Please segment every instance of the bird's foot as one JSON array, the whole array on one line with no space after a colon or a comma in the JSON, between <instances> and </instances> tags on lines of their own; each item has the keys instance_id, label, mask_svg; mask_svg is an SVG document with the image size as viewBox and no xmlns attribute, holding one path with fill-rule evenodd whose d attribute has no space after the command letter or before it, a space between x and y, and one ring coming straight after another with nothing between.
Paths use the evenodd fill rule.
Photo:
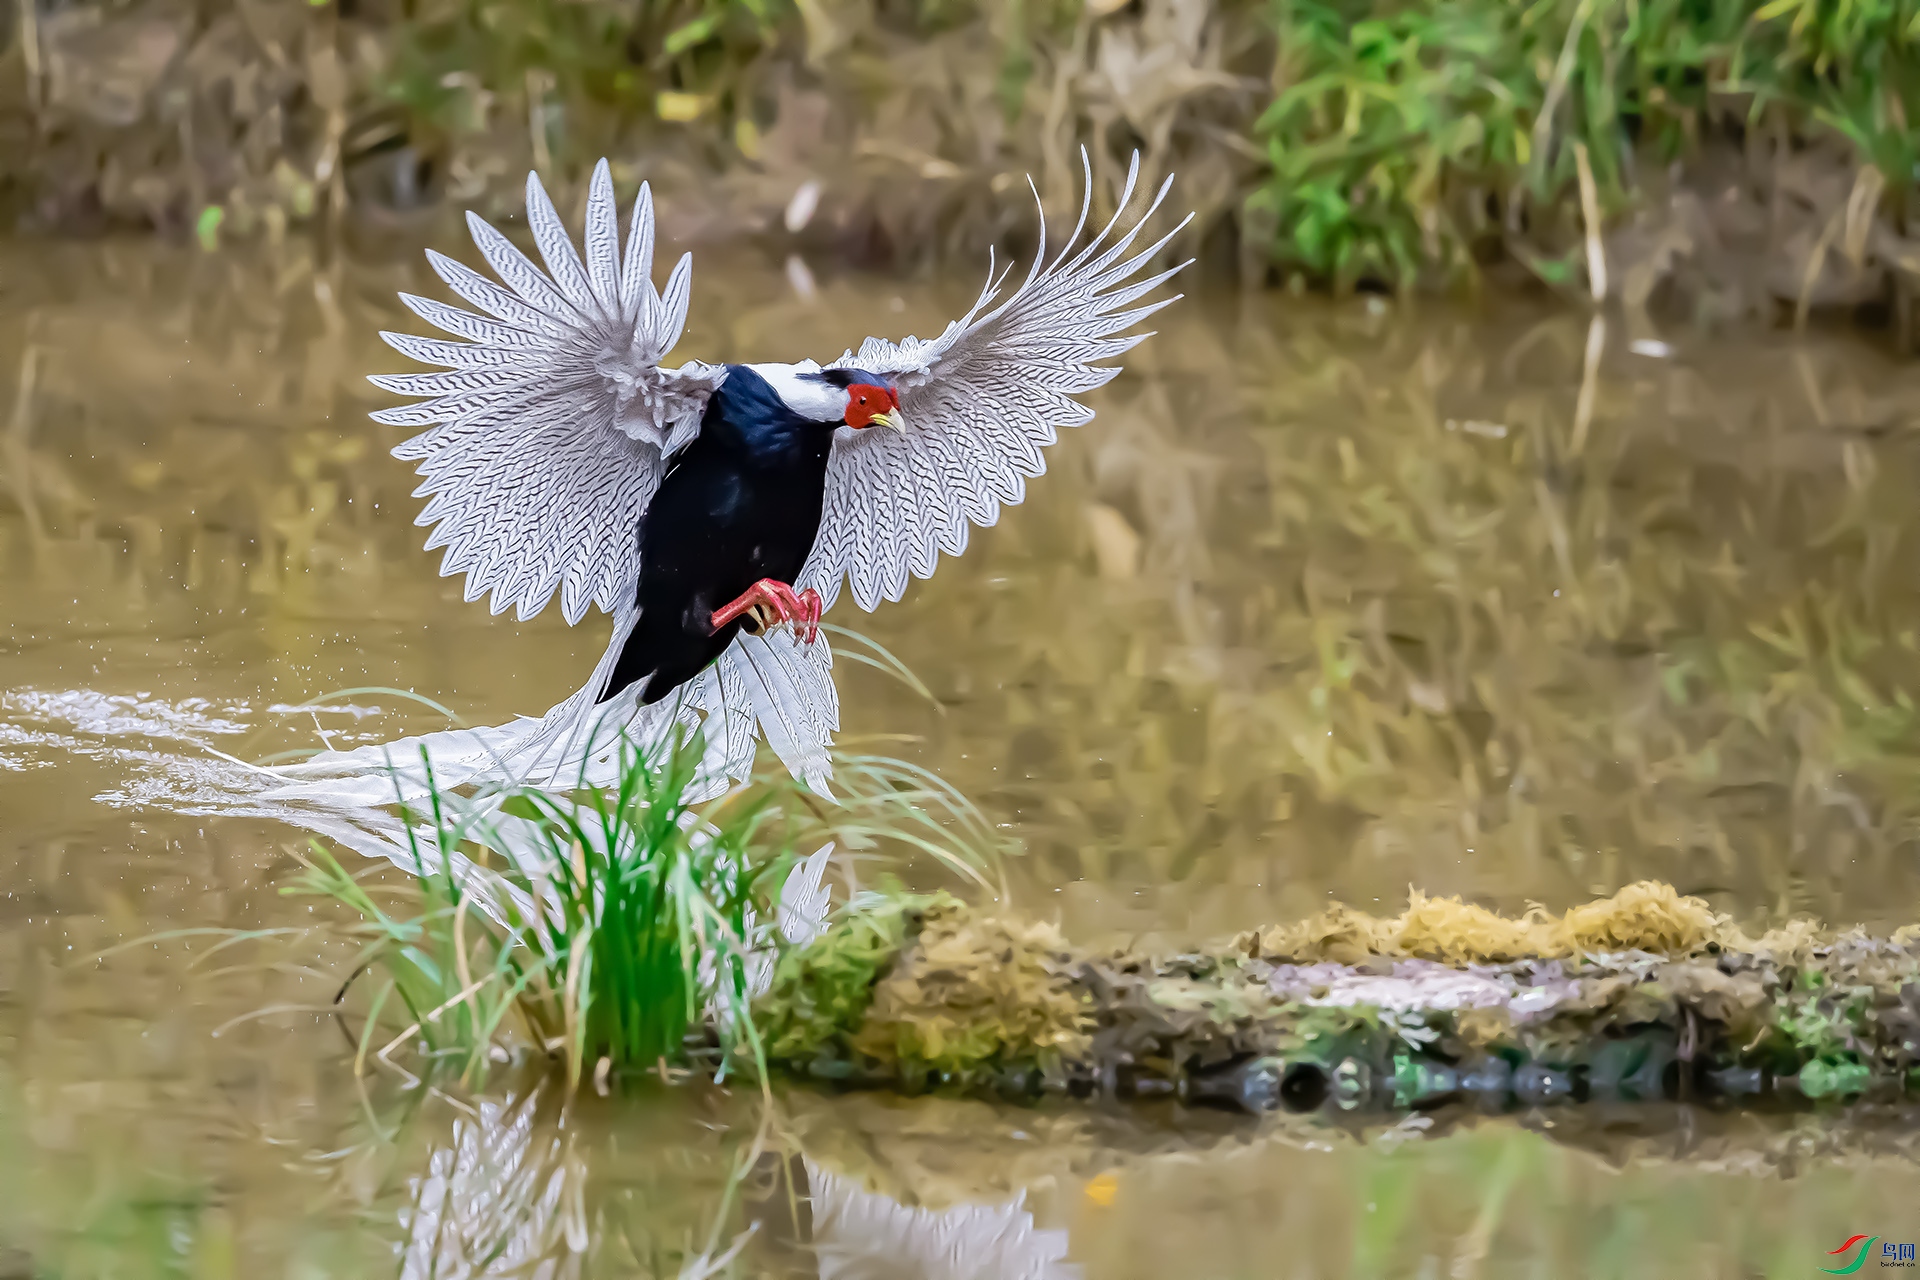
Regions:
<instances>
[{"instance_id":1,"label":"bird's foot","mask_svg":"<svg viewBox=\"0 0 1920 1280\"><path fill-rule=\"evenodd\" d=\"M821 598L815 589L808 587L797 593L798 617L796 624L796 632L803 642L811 646L817 639L823 608Z\"/></svg>"},{"instance_id":2,"label":"bird's foot","mask_svg":"<svg viewBox=\"0 0 1920 1280\"><path fill-rule=\"evenodd\" d=\"M810 645L817 637L822 608L819 594L812 587L796 593L790 585L770 579L760 579L739 597L712 614L715 631L740 617L750 617L761 632L783 621L792 626L797 636Z\"/></svg>"}]
</instances>

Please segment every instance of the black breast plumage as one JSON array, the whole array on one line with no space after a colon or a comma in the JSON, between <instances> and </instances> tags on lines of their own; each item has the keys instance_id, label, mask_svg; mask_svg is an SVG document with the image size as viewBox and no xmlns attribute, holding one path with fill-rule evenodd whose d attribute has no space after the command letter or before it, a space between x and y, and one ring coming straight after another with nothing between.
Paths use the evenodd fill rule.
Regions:
<instances>
[{"instance_id":1,"label":"black breast plumage","mask_svg":"<svg viewBox=\"0 0 1920 1280\"><path fill-rule=\"evenodd\" d=\"M710 400L697 437L673 459L639 525L638 620L600 697L604 702L638 681L647 680L641 702L655 703L700 672L724 651L742 624L739 619L714 629L712 614L765 577L788 584L798 576L819 532L827 466L835 425L797 416L767 381L749 367L733 366Z\"/></svg>"}]
</instances>

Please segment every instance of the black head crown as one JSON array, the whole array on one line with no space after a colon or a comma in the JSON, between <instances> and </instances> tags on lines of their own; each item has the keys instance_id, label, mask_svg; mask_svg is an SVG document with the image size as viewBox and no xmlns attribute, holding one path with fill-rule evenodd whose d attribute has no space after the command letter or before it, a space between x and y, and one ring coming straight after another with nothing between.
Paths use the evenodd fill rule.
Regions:
<instances>
[{"instance_id":1,"label":"black head crown","mask_svg":"<svg viewBox=\"0 0 1920 1280\"><path fill-rule=\"evenodd\" d=\"M890 380L861 369L836 367L821 370L817 376L823 381L839 389L846 390L856 385L873 385L887 388L890 384Z\"/></svg>"}]
</instances>

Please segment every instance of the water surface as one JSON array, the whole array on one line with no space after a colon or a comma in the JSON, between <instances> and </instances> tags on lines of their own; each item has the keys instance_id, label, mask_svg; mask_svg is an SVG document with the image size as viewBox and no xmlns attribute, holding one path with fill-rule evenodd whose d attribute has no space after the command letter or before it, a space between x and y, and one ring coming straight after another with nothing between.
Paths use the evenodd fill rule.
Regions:
<instances>
[{"instance_id":1,"label":"water surface","mask_svg":"<svg viewBox=\"0 0 1920 1280\"><path fill-rule=\"evenodd\" d=\"M440 727L434 712L381 691L301 710L318 693L409 688L480 724L543 710L585 679L606 627L487 616L421 549L411 482L363 374L402 367L375 331L416 325L392 293L434 287L412 260L328 261L300 244L254 258L138 245L0 247L0 986L0 1276L665 1275L754 1215L766 1224L737 1265L773 1275L1041 1275L1809 1275L1847 1235L1920 1236L1907 1115L1874 1111L1747 1119L1678 1108L1597 1117L1441 1118L1383 1133L1325 1119L786 1097L769 1143L804 1156L751 1160L758 1104L703 1090L563 1101L531 1079L451 1098L378 1070L357 1077L343 1029L304 1008L331 999L350 961L325 945L228 948L171 930L302 928L312 907L281 895L296 834L261 823L176 817L135 803L155 763L204 743L246 758ZM1217 294L1204 286L1174 310L1002 523L875 616L832 615L889 646L935 697L842 663L846 739L928 764L975 798L1026 852L1014 865L1018 900L1086 941L1211 935L1344 901L1396 911L1409 883L1516 911L1535 899L1557 907L1655 875L1753 923L1797 913L1885 928L1918 919L1915 518L1920 377L1857 335L1655 334L1511 304L1474 311ZM833 356L870 330L933 332L971 299L973 280L824 279L807 299L777 263L707 254L682 355L718 360ZM975 1241L947 1271L915 1258L943 1230ZM815 1196L796 1218L776 1171Z\"/></svg>"}]
</instances>

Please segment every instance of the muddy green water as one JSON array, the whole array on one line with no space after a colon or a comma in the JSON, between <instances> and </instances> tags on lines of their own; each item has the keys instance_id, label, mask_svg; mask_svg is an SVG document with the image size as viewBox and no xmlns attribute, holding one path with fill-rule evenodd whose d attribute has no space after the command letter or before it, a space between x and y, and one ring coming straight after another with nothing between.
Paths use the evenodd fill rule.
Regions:
<instances>
[{"instance_id":1,"label":"muddy green water","mask_svg":"<svg viewBox=\"0 0 1920 1280\"><path fill-rule=\"evenodd\" d=\"M1750 1118L1679 1107L1484 1118L1446 1112L1383 1131L1310 1118L782 1096L756 1161L754 1099L663 1087L568 1102L531 1079L450 1097L377 1069L359 1078L340 1027L315 1013L347 974L348 956L286 937L221 950L182 929L301 929L310 908L279 896L293 834L256 823L172 816L109 802L158 757L208 744L245 757L439 727L436 717L386 693L358 693L319 715L292 708L317 694L376 685L416 689L480 724L543 710L585 678L605 628L491 617L436 574L365 372L400 367L374 333L409 323L392 293L431 286L406 258L320 265L303 247L243 260L151 246L0 246L0 1277L667 1276L756 1220L739 1273L834 1277L1815 1276L1849 1235L1920 1241L1913 1115L1861 1108ZM1571 902L1655 875L1756 923L1797 912L1884 928L1919 919L1920 367L1890 363L1858 336L1656 336L1571 315L1314 304L1202 292L1176 309L1018 508L899 604L857 622L923 678L936 702L843 663L846 741L880 745L941 771L1019 841L1018 900L1085 940L1204 935L1308 912L1332 898L1394 911L1410 883L1508 908ZM874 327L930 333L969 298L972 283L833 279L802 300L777 264L708 252L682 354L717 359L833 355Z\"/></svg>"}]
</instances>

